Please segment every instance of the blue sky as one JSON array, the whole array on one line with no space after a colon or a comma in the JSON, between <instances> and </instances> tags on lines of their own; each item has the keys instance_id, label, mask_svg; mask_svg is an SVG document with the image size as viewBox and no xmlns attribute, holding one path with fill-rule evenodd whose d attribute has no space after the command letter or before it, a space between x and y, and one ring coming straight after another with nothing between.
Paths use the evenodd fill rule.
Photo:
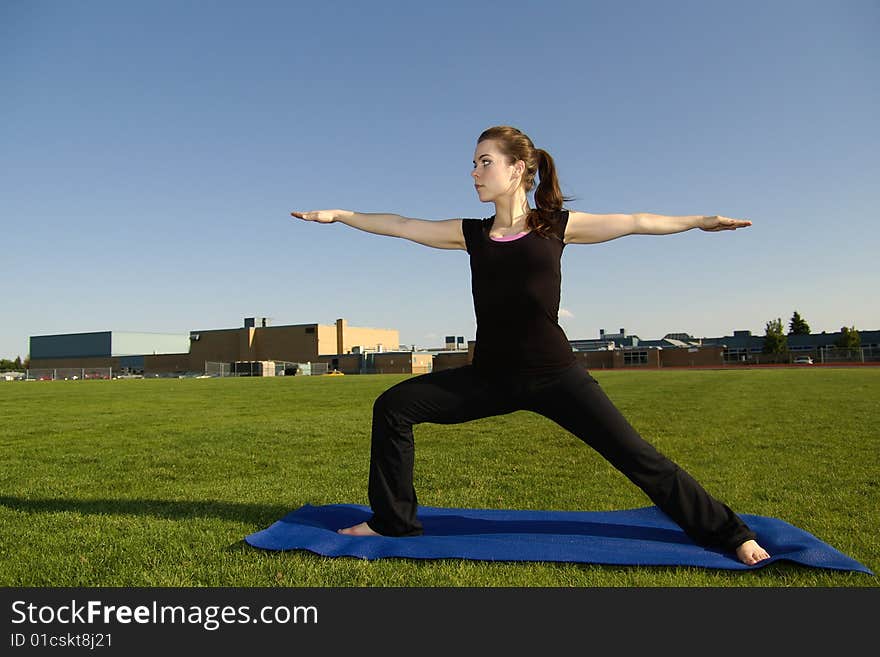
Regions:
<instances>
[{"instance_id":1,"label":"blue sky","mask_svg":"<svg viewBox=\"0 0 880 657\"><path fill-rule=\"evenodd\" d=\"M735 232L632 236L599 245L568 245L563 256L562 325L571 340L621 328L650 340L674 331L713 338L743 328L762 335L767 321L799 311L815 331L880 329L877 210L880 199L880 44L880 4L874 1L816 2L379 2L51 2L8 0L0 4L0 215L3 239L0 357L26 356L30 335L94 331L180 332L240 326L243 316L269 316L275 325L348 320L351 325L398 328L402 343L439 347L445 334L475 338L467 255L356 231L341 224L319 225L289 218L291 209L344 208L432 219L490 216L493 208L477 200L469 177L476 136L493 124L515 124L555 157L569 208L596 213L720 214L753 220L753 227Z\"/></svg>"}]
</instances>

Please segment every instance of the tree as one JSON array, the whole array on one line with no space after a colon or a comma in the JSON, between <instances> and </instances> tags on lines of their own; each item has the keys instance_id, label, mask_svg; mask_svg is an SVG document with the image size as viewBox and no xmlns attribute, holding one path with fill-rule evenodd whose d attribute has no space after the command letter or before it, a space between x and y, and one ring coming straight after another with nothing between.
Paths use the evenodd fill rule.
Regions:
<instances>
[{"instance_id":1,"label":"tree","mask_svg":"<svg viewBox=\"0 0 880 657\"><path fill-rule=\"evenodd\" d=\"M810 335L810 328L806 321L802 318L798 312L795 310L789 324L789 331L788 335Z\"/></svg>"},{"instance_id":2,"label":"tree","mask_svg":"<svg viewBox=\"0 0 880 657\"><path fill-rule=\"evenodd\" d=\"M14 361L6 359L0 359L0 371L19 371L23 369L27 365L23 366L20 355Z\"/></svg>"},{"instance_id":3,"label":"tree","mask_svg":"<svg viewBox=\"0 0 880 657\"><path fill-rule=\"evenodd\" d=\"M784 331L781 317L766 323L764 342L762 352L768 354L787 354L788 350L787 337Z\"/></svg>"},{"instance_id":4,"label":"tree","mask_svg":"<svg viewBox=\"0 0 880 657\"><path fill-rule=\"evenodd\" d=\"M856 326L848 327L843 326L840 330L840 335L836 341L835 346L845 349L852 350L857 350L861 347L860 336L855 327Z\"/></svg>"}]
</instances>

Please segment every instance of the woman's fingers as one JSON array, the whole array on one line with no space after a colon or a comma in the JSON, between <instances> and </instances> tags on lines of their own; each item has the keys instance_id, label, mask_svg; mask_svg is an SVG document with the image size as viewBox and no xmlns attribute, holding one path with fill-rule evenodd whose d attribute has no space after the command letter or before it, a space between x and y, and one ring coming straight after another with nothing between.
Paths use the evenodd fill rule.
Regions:
<instances>
[{"instance_id":1,"label":"woman's fingers","mask_svg":"<svg viewBox=\"0 0 880 657\"><path fill-rule=\"evenodd\" d=\"M338 211L332 210L321 210L317 211L292 211L290 215L309 221L315 221L321 223L333 223L337 217Z\"/></svg>"},{"instance_id":2,"label":"woman's fingers","mask_svg":"<svg viewBox=\"0 0 880 657\"><path fill-rule=\"evenodd\" d=\"M305 220L312 221L317 220L319 213L315 211L292 211L291 215Z\"/></svg>"},{"instance_id":3,"label":"woman's fingers","mask_svg":"<svg viewBox=\"0 0 880 657\"><path fill-rule=\"evenodd\" d=\"M703 229L709 231L732 230L753 225L750 220L743 220L719 216L706 217L709 221L704 224Z\"/></svg>"},{"instance_id":4,"label":"woman's fingers","mask_svg":"<svg viewBox=\"0 0 880 657\"><path fill-rule=\"evenodd\" d=\"M726 218L722 218L723 220L722 224L724 228L733 229L750 226L752 222L748 220L730 219Z\"/></svg>"}]
</instances>

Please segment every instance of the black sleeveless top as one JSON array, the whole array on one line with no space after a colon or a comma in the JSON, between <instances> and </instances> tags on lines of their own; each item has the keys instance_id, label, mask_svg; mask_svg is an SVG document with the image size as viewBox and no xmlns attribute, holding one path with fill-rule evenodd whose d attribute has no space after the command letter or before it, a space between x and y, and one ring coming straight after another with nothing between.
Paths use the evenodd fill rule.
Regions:
<instances>
[{"instance_id":1,"label":"black sleeveless top","mask_svg":"<svg viewBox=\"0 0 880 657\"><path fill-rule=\"evenodd\" d=\"M561 283L561 257L564 246L563 240L569 212L562 209L551 216L551 236L544 238L534 231L511 241L494 241L488 235L495 216L483 219L462 219L462 228L470 260L472 289L477 329L473 360L473 367L490 374L545 373L564 368L576 361L567 337L558 323Z\"/></svg>"}]
</instances>

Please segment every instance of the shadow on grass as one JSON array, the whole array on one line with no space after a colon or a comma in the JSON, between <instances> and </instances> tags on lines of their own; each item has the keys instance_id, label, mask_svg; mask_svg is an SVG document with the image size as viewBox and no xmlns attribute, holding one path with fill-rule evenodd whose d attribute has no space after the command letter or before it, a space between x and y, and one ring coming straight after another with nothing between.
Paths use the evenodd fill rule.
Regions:
<instances>
[{"instance_id":1,"label":"shadow on grass","mask_svg":"<svg viewBox=\"0 0 880 657\"><path fill-rule=\"evenodd\" d=\"M264 553L266 551L258 550L249 544L243 539L240 540L226 546L223 550L229 553L244 553L255 554Z\"/></svg>"},{"instance_id":2,"label":"shadow on grass","mask_svg":"<svg viewBox=\"0 0 880 657\"><path fill-rule=\"evenodd\" d=\"M158 518L178 520L196 518L210 518L237 521L260 526L266 525L279 519L291 510L290 506L205 500L201 501L179 500L120 499L36 499L4 496L0 496L0 506L28 513L47 513L70 512L88 515L152 516Z\"/></svg>"}]
</instances>

